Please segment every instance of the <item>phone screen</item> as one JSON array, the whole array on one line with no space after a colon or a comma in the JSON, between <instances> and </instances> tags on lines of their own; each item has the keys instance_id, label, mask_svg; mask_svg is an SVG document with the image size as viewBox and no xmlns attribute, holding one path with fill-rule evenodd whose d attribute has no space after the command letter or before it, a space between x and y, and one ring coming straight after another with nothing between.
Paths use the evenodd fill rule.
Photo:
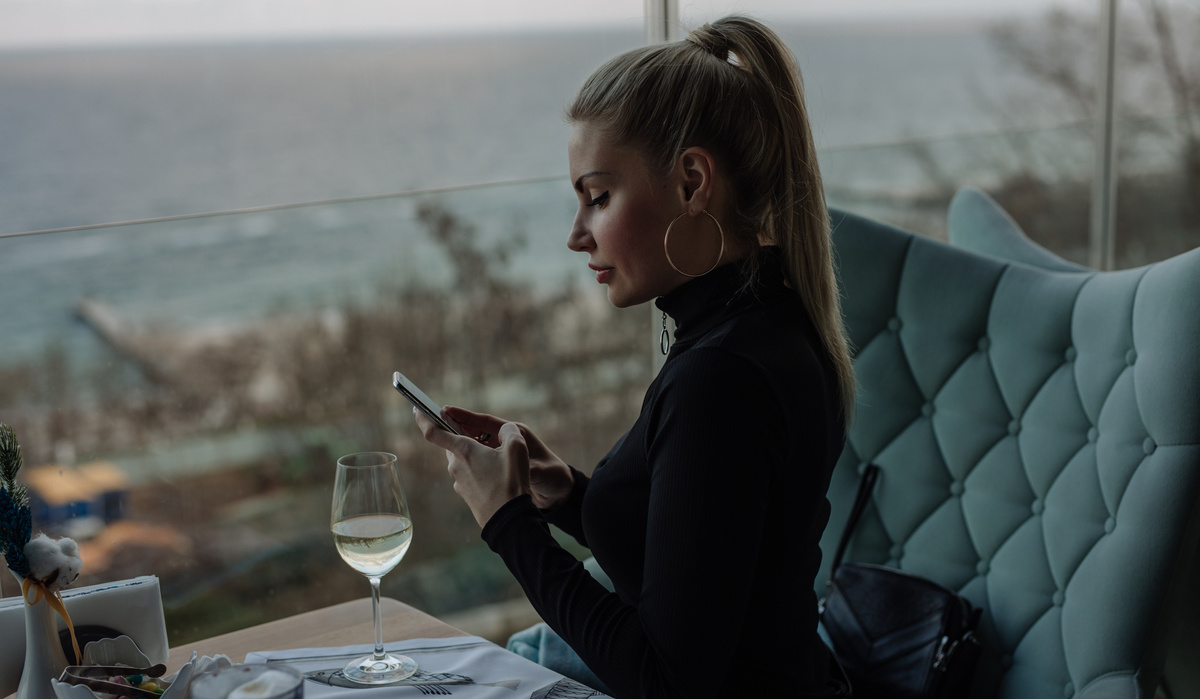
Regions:
<instances>
[{"instance_id":1,"label":"phone screen","mask_svg":"<svg viewBox=\"0 0 1200 699\"><path fill-rule=\"evenodd\" d=\"M410 380L397 370L393 377L393 384L396 389L419 410L442 428L454 434L463 434L462 430L457 424L441 415L441 407L433 401Z\"/></svg>"}]
</instances>

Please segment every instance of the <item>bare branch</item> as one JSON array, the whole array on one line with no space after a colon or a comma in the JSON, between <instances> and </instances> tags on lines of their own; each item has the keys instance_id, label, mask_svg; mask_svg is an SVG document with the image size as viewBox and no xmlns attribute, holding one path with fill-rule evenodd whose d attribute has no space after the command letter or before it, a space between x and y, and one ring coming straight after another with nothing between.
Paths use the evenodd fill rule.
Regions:
<instances>
[{"instance_id":1,"label":"bare branch","mask_svg":"<svg viewBox=\"0 0 1200 699\"><path fill-rule=\"evenodd\" d=\"M1198 140L1194 122L1187 113L1197 105L1197 99L1200 95L1194 88L1184 68L1175 39L1171 14L1166 4L1158 0L1139 0L1147 15L1154 38L1159 60L1176 110L1182 117L1182 128L1187 141L1192 142Z\"/></svg>"},{"instance_id":2,"label":"bare branch","mask_svg":"<svg viewBox=\"0 0 1200 699\"><path fill-rule=\"evenodd\" d=\"M1095 98L1095 25L1094 21L1056 8L1046 15L1044 26L1032 30L1023 24L1011 23L1002 24L991 32L992 41L1000 53L1031 78L1054 89L1065 101L1076 118L1087 119L1091 117Z\"/></svg>"}]
</instances>

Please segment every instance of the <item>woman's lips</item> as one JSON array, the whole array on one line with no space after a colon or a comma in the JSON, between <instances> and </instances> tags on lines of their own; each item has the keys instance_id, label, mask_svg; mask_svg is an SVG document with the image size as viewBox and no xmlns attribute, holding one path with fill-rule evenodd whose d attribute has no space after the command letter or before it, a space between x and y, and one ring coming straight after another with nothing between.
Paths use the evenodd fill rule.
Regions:
<instances>
[{"instance_id":1,"label":"woman's lips","mask_svg":"<svg viewBox=\"0 0 1200 699\"><path fill-rule=\"evenodd\" d=\"M595 267L590 265L588 266L596 272L596 281L601 284L607 283L615 270L612 268L607 268Z\"/></svg>"}]
</instances>

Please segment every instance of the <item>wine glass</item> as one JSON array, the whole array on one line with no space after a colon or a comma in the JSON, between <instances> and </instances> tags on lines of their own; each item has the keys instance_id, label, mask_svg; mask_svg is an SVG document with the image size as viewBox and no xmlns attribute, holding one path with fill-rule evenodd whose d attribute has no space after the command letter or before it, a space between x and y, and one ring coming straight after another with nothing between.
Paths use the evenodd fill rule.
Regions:
<instances>
[{"instance_id":1,"label":"wine glass","mask_svg":"<svg viewBox=\"0 0 1200 699\"><path fill-rule=\"evenodd\" d=\"M368 578L372 589L375 647L373 653L350 662L342 671L349 680L365 684L387 684L409 677L417 671L417 663L407 656L386 654L384 650L380 608L380 579L398 564L409 548L412 536L412 523L395 455L381 452L349 454L338 459L332 506L331 527L336 548L345 562Z\"/></svg>"}]
</instances>

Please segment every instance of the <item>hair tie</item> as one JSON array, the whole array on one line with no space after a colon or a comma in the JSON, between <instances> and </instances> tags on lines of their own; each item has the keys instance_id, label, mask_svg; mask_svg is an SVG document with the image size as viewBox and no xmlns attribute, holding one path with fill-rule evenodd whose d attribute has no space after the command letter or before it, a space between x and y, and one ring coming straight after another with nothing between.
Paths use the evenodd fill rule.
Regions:
<instances>
[{"instance_id":1,"label":"hair tie","mask_svg":"<svg viewBox=\"0 0 1200 699\"><path fill-rule=\"evenodd\" d=\"M724 34L714 29L708 23L690 33L686 39L708 53L723 61L732 63L729 43Z\"/></svg>"}]
</instances>

